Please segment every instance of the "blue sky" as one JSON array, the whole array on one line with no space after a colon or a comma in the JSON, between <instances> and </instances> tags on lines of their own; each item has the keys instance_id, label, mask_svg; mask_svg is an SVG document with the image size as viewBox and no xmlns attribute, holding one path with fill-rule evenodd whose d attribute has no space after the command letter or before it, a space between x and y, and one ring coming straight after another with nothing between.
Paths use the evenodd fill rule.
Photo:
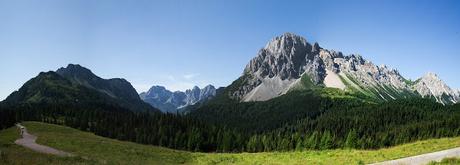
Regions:
<instances>
[{"instance_id":1,"label":"blue sky","mask_svg":"<svg viewBox=\"0 0 460 165\"><path fill-rule=\"evenodd\" d=\"M436 0L427 1L421 0L344 1L340 0L289 1L269 0L168 0L161 1L149 0L123 1L103 0L0 0L0 100L5 98L29 79L35 76L41 71L55 70L70 63L77 63L89 68L98 75L104 78L122 77L130 81L139 92L147 90L150 86L158 84L174 90L182 90L197 85L201 87L209 83L224 87L240 76L245 66L270 39L285 32L292 32L303 36L310 42L318 42L322 47L341 51L346 54L355 53L360 54L377 64L385 64L393 68L397 68L403 76L415 79L428 72L435 72L453 88L460 88L458 69L460 58L460 1Z\"/></svg>"}]
</instances>

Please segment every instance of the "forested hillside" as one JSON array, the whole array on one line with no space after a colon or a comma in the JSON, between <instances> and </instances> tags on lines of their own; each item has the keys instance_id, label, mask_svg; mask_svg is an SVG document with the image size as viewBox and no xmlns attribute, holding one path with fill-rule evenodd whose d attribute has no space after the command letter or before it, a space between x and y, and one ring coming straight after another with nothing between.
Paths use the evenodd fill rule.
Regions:
<instances>
[{"instance_id":1,"label":"forested hillside","mask_svg":"<svg viewBox=\"0 0 460 165\"><path fill-rule=\"evenodd\" d=\"M443 106L431 100L419 99L391 101L378 104L366 103L358 99L321 97L310 92L293 92L265 102L256 102L217 104L209 104L187 115L182 115L132 112L122 108L105 104L87 106L79 104L25 104L3 107L0 111L2 119L2 128L8 127L13 123L19 121L40 121L65 125L94 133L106 137L185 150L211 152L239 152L284 151L310 149L355 148L369 149L390 146L425 139L458 136L460 132L460 105Z\"/></svg>"}]
</instances>

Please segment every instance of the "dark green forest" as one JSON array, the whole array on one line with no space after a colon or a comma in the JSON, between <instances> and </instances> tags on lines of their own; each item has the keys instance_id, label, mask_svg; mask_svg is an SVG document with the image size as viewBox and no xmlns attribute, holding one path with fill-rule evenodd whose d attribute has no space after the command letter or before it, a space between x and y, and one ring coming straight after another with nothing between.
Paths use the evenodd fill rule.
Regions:
<instances>
[{"instance_id":1,"label":"dark green forest","mask_svg":"<svg viewBox=\"0 0 460 165\"><path fill-rule=\"evenodd\" d=\"M122 140L154 145L183 150L209 152L243 152L286 151L312 149L354 148L361 149L372 149L397 145L424 139L456 136L460 135L460 105L450 105L444 106L428 99L421 99L417 98L379 103L371 103L351 98L337 98L321 97L311 92L292 92L268 101L239 103L235 102L212 102L203 105L185 115L179 114L166 114L151 112L133 112L118 106L103 103L97 104L33 103L29 103L0 106L0 128L12 127L15 122L26 121L39 121L63 125L94 133L101 136Z\"/></svg>"}]
</instances>

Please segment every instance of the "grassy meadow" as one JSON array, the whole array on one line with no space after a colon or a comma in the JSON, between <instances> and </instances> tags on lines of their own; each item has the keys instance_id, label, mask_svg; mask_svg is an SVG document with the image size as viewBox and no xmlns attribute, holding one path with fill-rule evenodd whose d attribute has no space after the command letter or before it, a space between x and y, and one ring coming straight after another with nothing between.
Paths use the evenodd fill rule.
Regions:
<instances>
[{"instance_id":1,"label":"grassy meadow","mask_svg":"<svg viewBox=\"0 0 460 165\"><path fill-rule=\"evenodd\" d=\"M399 158L442 150L460 146L460 137L426 140L394 147L376 150L351 150L343 149L319 151L278 152L262 153L196 153L184 151L180 151L159 147L115 140L97 136L91 133L81 131L67 127L36 122L26 122L22 124L27 127L29 132L38 136L37 143L46 145L78 155L74 157L61 157L37 153L22 147L14 144L14 140L19 137L19 133L15 127L0 131L0 164L100 164L252 164L364 164ZM450 163L447 159L443 164Z\"/></svg>"}]
</instances>

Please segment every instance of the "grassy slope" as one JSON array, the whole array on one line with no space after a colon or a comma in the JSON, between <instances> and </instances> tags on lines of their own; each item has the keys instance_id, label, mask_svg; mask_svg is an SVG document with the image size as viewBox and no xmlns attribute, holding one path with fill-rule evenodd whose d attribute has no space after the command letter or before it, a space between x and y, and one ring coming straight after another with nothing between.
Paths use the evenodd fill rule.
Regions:
<instances>
[{"instance_id":1,"label":"grassy slope","mask_svg":"<svg viewBox=\"0 0 460 165\"><path fill-rule=\"evenodd\" d=\"M78 155L77 157L69 158L64 158L36 153L27 149L12 144L14 140L18 137L18 131L14 128L7 129L0 132L0 149L2 153L0 159L0 164L111 164L235 164L316 164L358 164L358 162L369 163L415 155L456 147L460 146L460 137L454 138L448 138L423 141L380 150L371 151L353 150L339 150L317 151L259 153L220 154L218 153L195 153L173 150L164 148L119 141L96 136L90 133L80 131L70 128L61 126L32 122L23 123L28 129L32 133L39 137L37 142Z\"/></svg>"},{"instance_id":2,"label":"grassy slope","mask_svg":"<svg viewBox=\"0 0 460 165\"><path fill-rule=\"evenodd\" d=\"M433 162L428 165L456 165L460 164L460 159L458 158L446 158L444 159L440 162Z\"/></svg>"},{"instance_id":3,"label":"grassy slope","mask_svg":"<svg viewBox=\"0 0 460 165\"><path fill-rule=\"evenodd\" d=\"M67 158L59 157L43 154L37 153L33 151L14 144L14 141L19 138L19 131L14 127L0 131L0 164L34 164L38 165L57 164L67 164L71 163L73 164L77 164L82 161L80 157Z\"/></svg>"}]
</instances>

